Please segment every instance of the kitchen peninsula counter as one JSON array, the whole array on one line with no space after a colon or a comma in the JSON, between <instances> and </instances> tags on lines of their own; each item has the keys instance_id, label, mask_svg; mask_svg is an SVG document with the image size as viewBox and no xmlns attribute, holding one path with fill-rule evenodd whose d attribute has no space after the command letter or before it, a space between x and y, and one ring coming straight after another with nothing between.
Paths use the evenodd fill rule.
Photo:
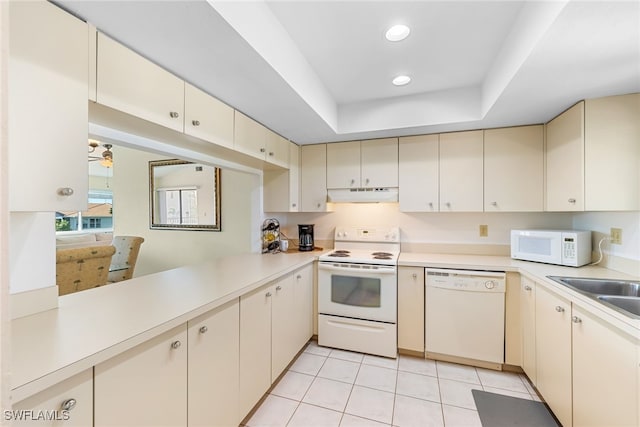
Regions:
<instances>
[{"instance_id":1,"label":"kitchen peninsula counter","mask_svg":"<svg viewBox=\"0 0 640 427\"><path fill-rule=\"evenodd\" d=\"M59 297L59 308L12 320L12 400L16 402L104 361L175 327L313 262L320 252L285 254L247 254L219 258L203 264L182 267Z\"/></svg>"},{"instance_id":2,"label":"kitchen peninsula counter","mask_svg":"<svg viewBox=\"0 0 640 427\"><path fill-rule=\"evenodd\" d=\"M424 267L475 270L489 270L519 273L569 299L588 306L593 313L615 326L640 339L640 320L629 317L580 293L562 285L548 278L547 276L559 276L589 278L603 278L629 280L640 280L640 278L598 266L590 265L576 268L525 261L515 260L505 256L417 253L402 252L399 258L398 265L408 267Z\"/></svg>"}]
</instances>

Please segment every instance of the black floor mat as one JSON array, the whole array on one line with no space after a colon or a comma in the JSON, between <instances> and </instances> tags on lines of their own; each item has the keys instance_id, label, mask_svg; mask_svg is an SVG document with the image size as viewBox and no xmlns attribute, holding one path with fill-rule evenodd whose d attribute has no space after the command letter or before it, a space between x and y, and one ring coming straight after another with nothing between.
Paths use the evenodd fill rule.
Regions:
<instances>
[{"instance_id":1,"label":"black floor mat","mask_svg":"<svg viewBox=\"0 0 640 427\"><path fill-rule=\"evenodd\" d=\"M472 390L473 395L481 422L483 427L511 427L515 426L538 427L558 427L560 426L544 403L477 390Z\"/></svg>"}]
</instances>

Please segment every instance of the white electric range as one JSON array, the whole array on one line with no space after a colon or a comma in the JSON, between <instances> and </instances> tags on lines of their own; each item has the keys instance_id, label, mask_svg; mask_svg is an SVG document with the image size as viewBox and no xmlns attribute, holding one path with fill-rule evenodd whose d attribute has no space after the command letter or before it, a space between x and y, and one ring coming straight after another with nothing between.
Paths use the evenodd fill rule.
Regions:
<instances>
[{"instance_id":1,"label":"white electric range","mask_svg":"<svg viewBox=\"0 0 640 427\"><path fill-rule=\"evenodd\" d=\"M335 231L335 250L319 257L318 270L318 341L319 345L396 358L397 352L397 262L400 251L400 233L398 227L337 227Z\"/></svg>"}]
</instances>

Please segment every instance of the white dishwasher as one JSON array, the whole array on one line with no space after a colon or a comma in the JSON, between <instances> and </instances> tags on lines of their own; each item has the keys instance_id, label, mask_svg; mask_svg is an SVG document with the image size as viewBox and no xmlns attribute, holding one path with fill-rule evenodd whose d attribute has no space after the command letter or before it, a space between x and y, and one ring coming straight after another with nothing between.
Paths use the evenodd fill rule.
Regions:
<instances>
[{"instance_id":1,"label":"white dishwasher","mask_svg":"<svg viewBox=\"0 0 640 427\"><path fill-rule=\"evenodd\" d=\"M505 272L499 272L444 269L425 268L425 352L500 364L504 364L504 346Z\"/></svg>"}]
</instances>

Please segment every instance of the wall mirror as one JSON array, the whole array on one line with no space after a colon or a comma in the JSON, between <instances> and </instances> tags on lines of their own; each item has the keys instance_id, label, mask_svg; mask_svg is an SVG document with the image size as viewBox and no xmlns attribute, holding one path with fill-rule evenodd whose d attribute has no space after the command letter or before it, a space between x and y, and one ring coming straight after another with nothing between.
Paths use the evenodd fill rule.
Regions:
<instances>
[{"instance_id":1,"label":"wall mirror","mask_svg":"<svg viewBox=\"0 0 640 427\"><path fill-rule=\"evenodd\" d=\"M150 203L150 229L175 229L209 231L221 231L220 169L216 167L180 160L149 161Z\"/></svg>"}]
</instances>

